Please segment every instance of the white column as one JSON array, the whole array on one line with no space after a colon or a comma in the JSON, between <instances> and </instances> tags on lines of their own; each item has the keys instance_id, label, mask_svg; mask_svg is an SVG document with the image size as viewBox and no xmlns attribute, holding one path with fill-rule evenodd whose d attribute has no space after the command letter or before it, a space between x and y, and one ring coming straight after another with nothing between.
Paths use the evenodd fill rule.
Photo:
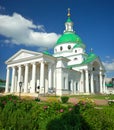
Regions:
<instances>
[{"instance_id":1,"label":"white column","mask_svg":"<svg viewBox=\"0 0 114 130\"><path fill-rule=\"evenodd\" d=\"M44 86L45 88L45 83L44 78L45 80L44 75L44 62L41 62L40 69L40 93L45 93Z\"/></svg>"},{"instance_id":2,"label":"white column","mask_svg":"<svg viewBox=\"0 0 114 130\"><path fill-rule=\"evenodd\" d=\"M14 89L15 85L14 87L15 83L15 74L16 70L14 66L12 72L12 81L11 88L11 92L14 92Z\"/></svg>"},{"instance_id":3,"label":"white column","mask_svg":"<svg viewBox=\"0 0 114 130\"><path fill-rule=\"evenodd\" d=\"M56 69L54 64L53 75L53 87L56 92Z\"/></svg>"},{"instance_id":4,"label":"white column","mask_svg":"<svg viewBox=\"0 0 114 130\"><path fill-rule=\"evenodd\" d=\"M84 72L85 71L81 70L81 77L80 88L79 92L82 93L84 93Z\"/></svg>"},{"instance_id":5,"label":"white column","mask_svg":"<svg viewBox=\"0 0 114 130\"><path fill-rule=\"evenodd\" d=\"M32 63L32 86L30 87L32 87L30 91L31 93L35 93L35 89L36 79L36 63Z\"/></svg>"},{"instance_id":6,"label":"white column","mask_svg":"<svg viewBox=\"0 0 114 130\"><path fill-rule=\"evenodd\" d=\"M106 89L105 82L105 74L103 77L103 92L106 93Z\"/></svg>"},{"instance_id":7,"label":"white column","mask_svg":"<svg viewBox=\"0 0 114 130\"><path fill-rule=\"evenodd\" d=\"M21 80L21 75L22 69L20 64L18 67L18 83L17 92L20 92L19 82L23 82Z\"/></svg>"},{"instance_id":8,"label":"white column","mask_svg":"<svg viewBox=\"0 0 114 130\"><path fill-rule=\"evenodd\" d=\"M6 82L5 93L9 92L9 86L10 74L10 68L8 66L7 69Z\"/></svg>"},{"instance_id":9,"label":"white column","mask_svg":"<svg viewBox=\"0 0 114 130\"><path fill-rule=\"evenodd\" d=\"M71 94L73 94L73 80L71 80Z\"/></svg>"},{"instance_id":10,"label":"white column","mask_svg":"<svg viewBox=\"0 0 114 130\"><path fill-rule=\"evenodd\" d=\"M49 63L48 70L48 85L51 90L52 87L52 67L51 69L52 65L50 64Z\"/></svg>"},{"instance_id":11,"label":"white column","mask_svg":"<svg viewBox=\"0 0 114 130\"><path fill-rule=\"evenodd\" d=\"M28 73L29 67L27 63L25 66L25 75L24 88L24 92L27 93L28 91Z\"/></svg>"},{"instance_id":12,"label":"white column","mask_svg":"<svg viewBox=\"0 0 114 130\"><path fill-rule=\"evenodd\" d=\"M91 73L91 93L94 93L94 84L93 81L94 83L93 78L93 73Z\"/></svg>"},{"instance_id":13,"label":"white column","mask_svg":"<svg viewBox=\"0 0 114 130\"><path fill-rule=\"evenodd\" d=\"M86 74L85 73L86 79L86 93L89 93L89 83L88 74L88 70L85 70Z\"/></svg>"},{"instance_id":14,"label":"white column","mask_svg":"<svg viewBox=\"0 0 114 130\"><path fill-rule=\"evenodd\" d=\"M40 86L40 72L39 65L36 70L36 75L37 83L37 87Z\"/></svg>"},{"instance_id":15,"label":"white column","mask_svg":"<svg viewBox=\"0 0 114 130\"><path fill-rule=\"evenodd\" d=\"M63 80L63 72L62 68L56 68L56 95L57 95L61 96L62 94ZM69 89L69 84L68 87Z\"/></svg>"},{"instance_id":16,"label":"white column","mask_svg":"<svg viewBox=\"0 0 114 130\"><path fill-rule=\"evenodd\" d=\"M100 93L104 92L102 90L102 80L103 82L102 77L102 72L101 70L99 74L100 82Z\"/></svg>"}]
</instances>

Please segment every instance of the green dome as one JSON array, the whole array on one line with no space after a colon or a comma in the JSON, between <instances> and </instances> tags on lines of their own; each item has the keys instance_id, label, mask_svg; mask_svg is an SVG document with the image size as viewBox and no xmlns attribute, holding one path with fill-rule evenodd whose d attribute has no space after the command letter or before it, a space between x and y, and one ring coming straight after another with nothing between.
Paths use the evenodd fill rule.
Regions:
<instances>
[{"instance_id":1,"label":"green dome","mask_svg":"<svg viewBox=\"0 0 114 130\"><path fill-rule=\"evenodd\" d=\"M72 22L69 16L66 22Z\"/></svg>"},{"instance_id":2,"label":"green dome","mask_svg":"<svg viewBox=\"0 0 114 130\"><path fill-rule=\"evenodd\" d=\"M78 43L72 48L85 48L85 45L82 43Z\"/></svg>"},{"instance_id":3,"label":"green dome","mask_svg":"<svg viewBox=\"0 0 114 130\"><path fill-rule=\"evenodd\" d=\"M56 45L67 43L72 42L70 43L82 42L81 38L73 32L65 32L57 41Z\"/></svg>"},{"instance_id":4,"label":"green dome","mask_svg":"<svg viewBox=\"0 0 114 130\"><path fill-rule=\"evenodd\" d=\"M97 57L92 51L88 56L89 58L93 58Z\"/></svg>"}]
</instances>

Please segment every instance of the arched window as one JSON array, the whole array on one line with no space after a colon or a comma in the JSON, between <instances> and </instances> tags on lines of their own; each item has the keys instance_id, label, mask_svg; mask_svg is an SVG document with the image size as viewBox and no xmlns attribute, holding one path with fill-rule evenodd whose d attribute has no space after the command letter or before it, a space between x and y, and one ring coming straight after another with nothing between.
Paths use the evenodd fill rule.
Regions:
<instances>
[{"instance_id":1,"label":"arched window","mask_svg":"<svg viewBox=\"0 0 114 130\"><path fill-rule=\"evenodd\" d=\"M77 53L77 50L75 50L75 53Z\"/></svg>"},{"instance_id":2,"label":"arched window","mask_svg":"<svg viewBox=\"0 0 114 130\"><path fill-rule=\"evenodd\" d=\"M65 77L64 78L64 82L63 89L66 89L67 83L66 84L67 81Z\"/></svg>"},{"instance_id":3,"label":"arched window","mask_svg":"<svg viewBox=\"0 0 114 130\"><path fill-rule=\"evenodd\" d=\"M68 45L68 49L70 50L71 49L71 45Z\"/></svg>"},{"instance_id":4,"label":"arched window","mask_svg":"<svg viewBox=\"0 0 114 130\"><path fill-rule=\"evenodd\" d=\"M79 58L74 58L74 60L77 60Z\"/></svg>"},{"instance_id":5,"label":"arched window","mask_svg":"<svg viewBox=\"0 0 114 130\"><path fill-rule=\"evenodd\" d=\"M61 45L60 48L61 52L63 49L63 47Z\"/></svg>"},{"instance_id":6,"label":"arched window","mask_svg":"<svg viewBox=\"0 0 114 130\"><path fill-rule=\"evenodd\" d=\"M93 71L95 71L95 67L93 67Z\"/></svg>"},{"instance_id":7,"label":"arched window","mask_svg":"<svg viewBox=\"0 0 114 130\"><path fill-rule=\"evenodd\" d=\"M76 81L76 91L78 91L78 83Z\"/></svg>"},{"instance_id":8,"label":"arched window","mask_svg":"<svg viewBox=\"0 0 114 130\"><path fill-rule=\"evenodd\" d=\"M71 91L71 81L69 81L68 84L68 90Z\"/></svg>"}]
</instances>

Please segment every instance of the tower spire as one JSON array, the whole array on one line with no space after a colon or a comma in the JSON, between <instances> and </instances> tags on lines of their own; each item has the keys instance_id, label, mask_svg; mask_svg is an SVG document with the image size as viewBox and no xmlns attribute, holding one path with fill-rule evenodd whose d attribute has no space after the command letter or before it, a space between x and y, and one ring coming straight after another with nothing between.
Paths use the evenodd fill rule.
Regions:
<instances>
[{"instance_id":1,"label":"tower spire","mask_svg":"<svg viewBox=\"0 0 114 130\"><path fill-rule=\"evenodd\" d=\"M70 13L70 8L68 8L67 18L68 17L66 22L65 23L66 30L65 28L64 32L74 32L73 29L73 23L70 18L71 14Z\"/></svg>"},{"instance_id":2,"label":"tower spire","mask_svg":"<svg viewBox=\"0 0 114 130\"><path fill-rule=\"evenodd\" d=\"M90 51L90 53L93 53L93 48L91 48Z\"/></svg>"},{"instance_id":3,"label":"tower spire","mask_svg":"<svg viewBox=\"0 0 114 130\"><path fill-rule=\"evenodd\" d=\"M68 8L68 12L67 16L70 17L70 8Z\"/></svg>"}]
</instances>

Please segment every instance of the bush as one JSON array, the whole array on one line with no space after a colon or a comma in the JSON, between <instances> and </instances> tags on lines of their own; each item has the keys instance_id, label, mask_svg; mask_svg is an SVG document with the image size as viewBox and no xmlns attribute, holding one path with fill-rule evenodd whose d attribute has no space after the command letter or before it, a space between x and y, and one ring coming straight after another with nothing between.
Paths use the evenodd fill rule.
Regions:
<instances>
[{"instance_id":1,"label":"bush","mask_svg":"<svg viewBox=\"0 0 114 130\"><path fill-rule=\"evenodd\" d=\"M33 100L25 100L19 99L16 97L9 95L11 96L5 96L0 98L0 100L3 106L1 107L0 105L0 130L114 130L114 105L110 106L100 106L94 107L94 102L89 99L85 99L80 101L79 103L75 105L71 104L63 104L59 102L54 102L53 99L48 100L51 102L39 102L39 103ZM67 96L67 100L68 102L68 98Z\"/></svg>"},{"instance_id":2,"label":"bush","mask_svg":"<svg viewBox=\"0 0 114 130\"><path fill-rule=\"evenodd\" d=\"M0 97L0 107L3 109L8 102L14 102L14 103L18 100L20 99L16 96L12 95L8 95L6 96Z\"/></svg>"},{"instance_id":3,"label":"bush","mask_svg":"<svg viewBox=\"0 0 114 130\"><path fill-rule=\"evenodd\" d=\"M35 108L37 105L34 101L22 100L16 100L15 102L12 100L9 101L7 101L7 102L2 110L1 112L0 110L0 129L8 130L12 129L10 130L30 130L34 129L35 130L39 128L39 117L36 112L37 111L33 111L36 109L32 109L34 105Z\"/></svg>"},{"instance_id":4,"label":"bush","mask_svg":"<svg viewBox=\"0 0 114 130\"><path fill-rule=\"evenodd\" d=\"M35 98L35 101L40 102L40 98Z\"/></svg>"},{"instance_id":5,"label":"bush","mask_svg":"<svg viewBox=\"0 0 114 130\"><path fill-rule=\"evenodd\" d=\"M69 99L69 97L67 96L61 96L61 99L62 103L67 103Z\"/></svg>"},{"instance_id":6,"label":"bush","mask_svg":"<svg viewBox=\"0 0 114 130\"><path fill-rule=\"evenodd\" d=\"M112 110L109 109L111 108L104 109L106 108L101 109L91 108L87 108L89 109L85 109L82 113L81 111L82 115L82 119L81 122L83 123L82 128L82 129L93 130L113 130L114 128L114 119L113 115L114 117L114 111L112 115ZM86 126L84 122L88 123L88 126Z\"/></svg>"},{"instance_id":7,"label":"bush","mask_svg":"<svg viewBox=\"0 0 114 130\"><path fill-rule=\"evenodd\" d=\"M114 105L114 100L108 100L108 104L111 106Z\"/></svg>"}]
</instances>

